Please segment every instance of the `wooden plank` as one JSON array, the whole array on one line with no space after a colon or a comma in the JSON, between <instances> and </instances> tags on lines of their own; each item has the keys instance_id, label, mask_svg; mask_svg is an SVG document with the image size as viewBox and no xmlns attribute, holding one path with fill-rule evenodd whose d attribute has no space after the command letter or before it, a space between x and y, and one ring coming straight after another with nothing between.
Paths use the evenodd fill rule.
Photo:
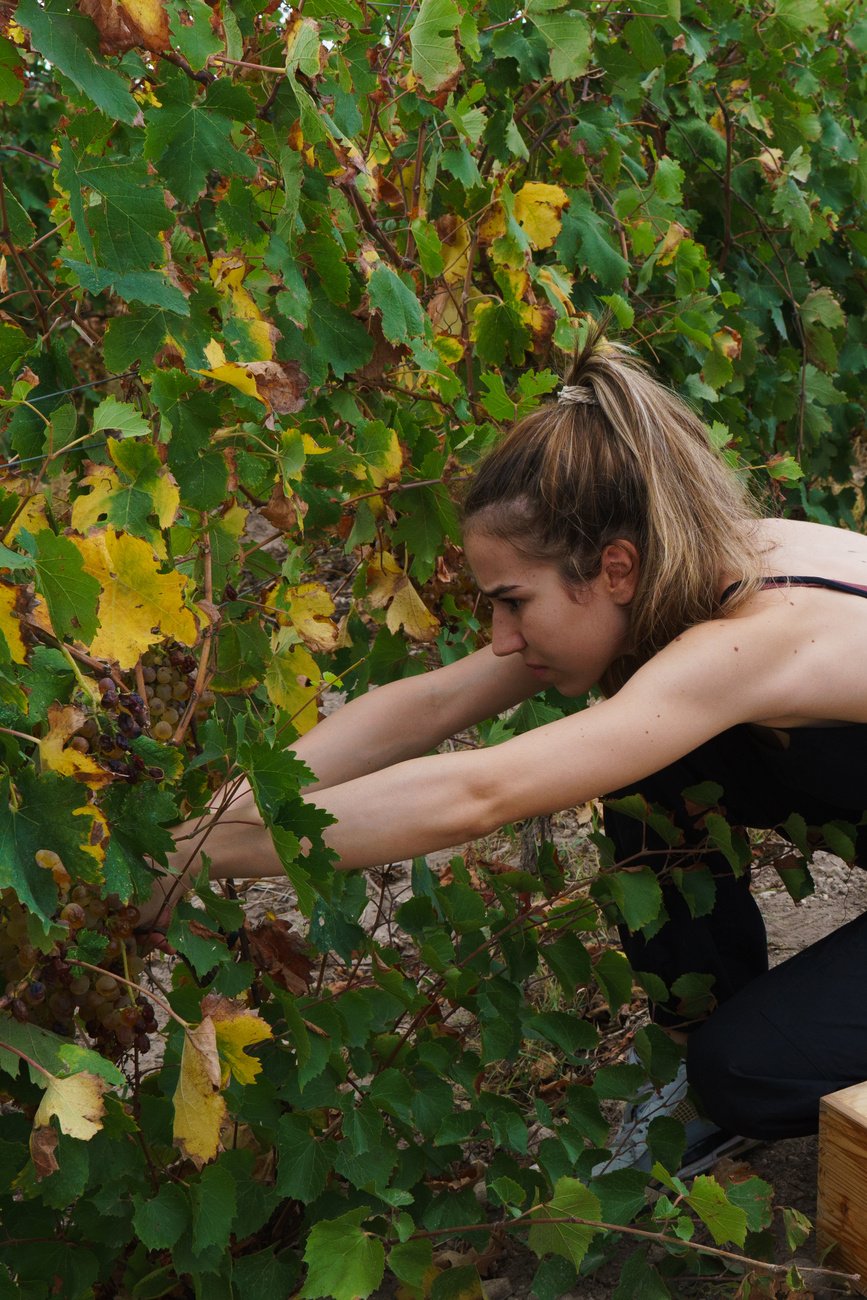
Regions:
<instances>
[{"instance_id":1,"label":"wooden plank","mask_svg":"<svg viewBox=\"0 0 867 1300\"><path fill-rule=\"evenodd\" d=\"M861 1276L858 1294L867 1295L867 1081L823 1097L820 1104L818 1191L816 1234L820 1250L833 1246L828 1263Z\"/></svg>"}]
</instances>

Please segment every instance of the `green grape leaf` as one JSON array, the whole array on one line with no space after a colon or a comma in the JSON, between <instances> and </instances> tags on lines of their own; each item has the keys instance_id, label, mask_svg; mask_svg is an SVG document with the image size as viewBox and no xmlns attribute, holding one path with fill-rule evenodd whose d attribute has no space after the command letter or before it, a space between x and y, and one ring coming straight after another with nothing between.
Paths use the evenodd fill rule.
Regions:
<instances>
[{"instance_id":1,"label":"green grape leaf","mask_svg":"<svg viewBox=\"0 0 867 1300\"><path fill-rule=\"evenodd\" d=\"M655 921L660 914L662 907L662 891L655 873L648 866L634 871L622 871L606 876L605 881L628 927L633 932Z\"/></svg>"},{"instance_id":2,"label":"green grape leaf","mask_svg":"<svg viewBox=\"0 0 867 1300\"><path fill-rule=\"evenodd\" d=\"M89 644L95 637L98 625L97 610L100 593L100 582L85 571L83 558L79 550L66 538L43 529L35 537L35 567L37 588L45 598L52 627L59 638L70 638Z\"/></svg>"},{"instance_id":3,"label":"green grape leaf","mask_svg":"<svg viewBox=\"0 0 867 1300\"><path fill-rule=\"evenodd\" d=\"M103 399L93 413L92 431L97 432L109 429L117 433L121 438L145 436L150 433L150 425L136 409L128 403L118 401L112 394Z\"/></svg>"},{"instance_id":4,"label":"green grape leaf","mask_svg":"<svg viewBox=\"0 0 867 1300\"><path fill-rule=\"evenodd\" d=\"M151 1251L172 1248L191 1224L191 1209L188 1195L180 1183L166 1182L161 1185L156 1195L148 1199L139 1194L133 1197L134 1210L133 1221L136 1233L144 1246Z\"/></svg>"},{"instance_id":5,"label":"green grape leaf","mask_svg":"<svg viewBox=\"0 0 867 1300\"><path fill-rule=\"evenodd\" d=\"M230 1230L236 1211L236 1182L228 1168L223 1163L219 1162L204 1168L197 1182L193 1182L190 1189L193 1203L192 1224L192 1249L199 1253L211 1247L217 1247L225 1251L228 1247Z\"/></svg>"},{"instance_id":6,"label":"green grape leaf","mask_svg":"<svg viewBox=\"0 0 867 1300\"><path fill-rule=\"evenodd\" d=\"M552 1199L534 1208L530 1216L531 1226L528 1238L530 1248L539 1258L550 1253L568 1259L577 1269L599 1229L585 1224L563 1222L546 1224L538 1222L539 1219L567 1219L571 1217L593 1220L601 1219L601 1206L598 1197L576 1178L564 1177L557 1181Z\"/></svg>"},{"instance_id":7,"label":"green grape leaf","mask_svg":"<svg viewBox=\"0 0 867 1300\"><path fill-rule=\"evenodd\" d=\"M277 1137L278 1166L276 1188L281 1196L293 1198L308 1204L316 1199L323 1191L334 1160L335 1145L332 1141L322 1142L313 1135L306 1120L300 1115L285 1115L280 1118Z\"/></svg>"},{"instance_id":8,"label":"green grape leaf","mask_svg":"<svg viewBox=\"0 0 867 1300\"><path fill-rule=\"evenodd\" d=\"M717 1245L733 1242L740 1247L744 1247L747 1229L747 1214L741 1207L730 1203L723 1188L714 1180L706 1175L699 1175L694 1180L688 1194L685 1198L686 1202L707 1227Z\"/></svg>"},{"instance_id":9,"label":"green grape leaf","mask_svg":"<svg viewBox=\"0 0 867 1300\"><path fill-rule=\"evenodd\" d=\"M366 1207L359 1207L333 1220L320 1221L314 1225L307 1240L304 1256L308 1269L307 1280L300 1294L308 1300L325 1297L335 1300L365 1300L382 1282L385 1266L385 1251L381 1242L363 1231L360 1225L370 1215Z\"/></svg>"},{"instance_id":10,"label":"green grape leaf","mask_svg":"<svg viewBox=\"0 0 867 1300\"><path fill-rule=\"evenodd\" d=\"M48 0L41 6L34 0L21 0L15 13L16 20L30 31L34 48L62 72L109 118L132 124L139 109L129 90L126 79L103 65L99 57L97 32L92 22L82 14L71 12L68 0Z\"/></svg>"},{"instance_id":11,"label":"green grape leaf","mask_svg":"<svg viewBox=\"0 0 867 1300\"><path fill-rule=\"evenodd\" d=\"M413 1288L421 1288L431 1268L432 1260L432 1242L418 1239L396 1244L390 1251L388 1257L388 1267L400 1281Z\"/></svg>"},{"instance_id":12,"label":"green grape leaf","mask_svg":"<svg viewBox=\"0 0 867 1300\"><path fill-rule=\"evenodd\" d=\"M109 290L125 302L135 302L148 306L158 307L188 317L190 309L187 300L177 287L168 282L164 274L158 271L136 271L122 272L105 268L92 267L85 263L64 257L63 262L75 275L82 287L92 294L97 295Z\"/></svg>"},{"instance_id":13,"label":"green grape leaf","mask_svg":"<svg viewBox=\"0 0 867 1300\"><path fill-rule=\"evenodd\" d=\"M380 262L374 269L369 282L370 305L381 312L383 333L388 340L394 343L405 343L410 338L423 333L425 317L414 291L408 287L398 274Z\"/></svg>"},{"instance_id":14,"label":"green grape leaf","mask_svg":"<svg viewBox=\"0 0 867 1300\"><path fill-rule=\"evenodd\" d=\"M744 1211L747 1221L747 1226L750 1232L758 1232L770 1227L773 1215L773 1204L774 1190L769 1183L756 1176L752 1176L741 1182L733 1182L725 1189L728 1202Z\"/></svg>"},{"instance_id":15,"label":"green grape leaf","mask_svg":"<svg viewBox=\"0 0 867 1300\"><path fill-rule=\"evenodd\" d=\"M410 42L412 50L412 70L426 90L435 91L461 68L461 60L454 37L462 15L452 0L423 0L410 32Z\"/></svg>"},{"instance_id":16,"label":"green grape leaf","mask_svg":"<svg viewBox=\"0 0 867 1300\"><path fill-rule=\"evenodd\" d=\"M547 11L548 7L531 3L528 8L528 17L541 34L550 50L550 69L552 78L559 83L581 76L587 71L590 60L591 36L590 29L582 13L571 9L554 13Z\"/></svg>"},{"instance_id":17,"label":"green grape leaf","mask_svg":"<svg viewBox=\"0 0 867 1300\"><path fill-rule=\"evenodd\" d=\"M72 211L87 255L120 272L144 272L152 262L162 263L165 256L159 236L173 224L162 190L154 184L141 158L93 158L86 154L76 155L68 141L64 139L58 176L62 185L70 191ZM99 203L84 202L82 195L87 190L101 199Z\"/></svg>"},{"instance_id":18,"label":"green grape leaf","mask_svg":"<svg viewBox=\"0 0 867 1300\"><path fill-rule=\"evenodd\" d=\"M236 149L231 140L232 123L230 118L213 107L214 99L201 103L196 97L192 84L182 77L180 81L173 81L169 93L161 96L161 107L150 110L146 116L145 156L156 163L162 176L176 198L185 203L194 203L204 188L208 172L215 169L225 174L251 177L256 174L255 164L248 156Z\"/></svg>"}]
</instances>

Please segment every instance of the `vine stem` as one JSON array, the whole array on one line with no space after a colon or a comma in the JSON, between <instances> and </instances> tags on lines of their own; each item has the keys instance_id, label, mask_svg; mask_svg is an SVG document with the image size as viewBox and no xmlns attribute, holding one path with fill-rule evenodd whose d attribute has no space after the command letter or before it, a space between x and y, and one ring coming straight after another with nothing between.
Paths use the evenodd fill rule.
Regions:
<instances>
[{"instance_id":1,"label":"vine stem","mask_svg":"<svg viewBox=\"0 0 867 1300\"><path fill-rule=\"evenodd\" d=\"M286 67L266 65L244 60L235 59L224 55L214 54L208 60L208 64L213 63L283 75L287 75Z\"/></svg>"},{"instance_id":2,"label":"vine stem","mask_svg":"<svg viewBox=\"0 0 867 1300\"><path fill-rule=\"evenodd\" d=\"M353 496L340 501L341 506L350 505L368 498L379 496L388 496L396 492L407 491L428 486L440 485L446 481L446 474L435 478L411 482L399 483L389 487L384 486L378 489ZM468 475L449 476L449 481L460 481Z\"/></svg>"},{"instance_id":3,"label":"vine stem","mask_svg":"<svg viewBox=\"0 0 867 1300\"><path fill-rule=\"evenodd\" d=\"M44 1075L49 1079L55 1078L48 1069L41 1065L32 1058L19 1049L7 1043L0 1041L0 1048L7 1050L17 1056L26 1063Z\"/></svg>"},{"instance_id":4,"label":"vine stem","mask_svg":"<svg viewBox=\"0 0 867 1300\"><path fill-rule=\"evenodd\" d=\"M718 264L721 273L724 269L731 249L732 239L731 219L732 215L732 193L731 186L734 127L728 107L714 84L711 88L723 117L726 141L726 156L723 193L724 201L723 215L724 219L724 240Z\"/></svg>"},{"instance_id":5,"label":"vine stem","mask_svg":"<svg viewBox=\"0 0 867 1300\"><path fill-rule=\"evenodd\" d=\"M70 956L70 963L110 977L136 990L142 995L148 998L163 1009L169 1017L176 1021L187 1033L190 1028L190 1024L177 1014L163 998L157 996L134 981L130 979L79 958Z\"/></svg>"},{"instance_id":6,"label":"vine stem","mask_svg":"<svg viewBox=\"0 0 867 1300\"><path fill-rule=\"evenodd\" d=\"M39 738L5 726L0 726L0 733L7 734L31 743L39 744Z\"/></svg>"},{"instance_id":7,"label":"vine stem","mask_svg":"<svg viewBox=\"0 0 867 1300\"><path fill-rule=\"evenodd\" d=\"M23 283L30 295L35 307L44 333L49 329L49 322L39 296L36 292L25 267L22 257L13 240L9 223L6 199L6 189L3 176L0 170L0 236L7 246Z\"/></svg>"},{"instance_id":8,"label":"vine stem","mask_svg":"<svg viewBox=\"0 0 867 1300\"><path fill-rule=\"evenodd\" d=\"M215 624L211 619L203 630L203 645L194 685L187 706L172 738L172 744L178 745L182 742L192 721L197 703L201 696L208 671ZM209 607L213 609L213 590L212 555L210 537L206 530L200 542L203 564L203 577L205 601Z\"/></svg>"},{"instance_id":9,"label":"vine stem","mask_svg":"<svg viewBox=\"0 0 867 1300\"><path fill-rule=\"evenodd\" d=\"M531 1210L513 1219L479 1224L470 1224L413 1233L411 1239L432 1239L477 1231L491 1232L495 1230L520 1226L559 1225L578 1225L637 1237L655 1242L670 1244L739 1263L775 1276L785 1275L791 1266L784 1264L774 1264L720 1248L684 1240L667 1234L604 1221L569 1216L544 1218L535 1216ZM819 1267L798 1265L799 1272L819 1275L841 1280L856 1282L860 1280L860 1274L849 1274ZM399 1238L385 1238L386 1244L395 1246Z\"/></svg>"}]
</instances>

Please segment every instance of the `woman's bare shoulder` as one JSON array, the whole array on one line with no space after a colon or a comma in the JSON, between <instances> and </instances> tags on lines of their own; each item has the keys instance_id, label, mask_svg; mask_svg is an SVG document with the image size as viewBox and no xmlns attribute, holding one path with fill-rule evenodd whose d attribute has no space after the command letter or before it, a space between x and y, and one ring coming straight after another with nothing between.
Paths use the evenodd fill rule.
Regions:
<instances>
[{"instance_id":1,"label":"woman's bare shoulder","mask_svg":"<svg viewBox=\"0 0 867 1300\"><path fill-rule=\"evenodd\" d=\"M867 535L828 525L802 520L768 518L761 520L757 526L759 539L769 574L783 576L807 576L822 577L867 586Z\"/></svg>"}]
</instances>

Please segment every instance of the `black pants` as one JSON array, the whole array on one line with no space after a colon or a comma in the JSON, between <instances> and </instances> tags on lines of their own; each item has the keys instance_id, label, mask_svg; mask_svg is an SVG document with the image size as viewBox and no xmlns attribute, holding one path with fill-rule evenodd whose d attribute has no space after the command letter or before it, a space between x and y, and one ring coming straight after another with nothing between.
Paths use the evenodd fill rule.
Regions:
<instances>
[{"instance_id":1,"label":"black pants","mask_svg":"<svg viewBox=\"0 0 867 1300\"><path fill-rule=\"evenodd\" d=\"M717 891L712 913L694 919L682 895L669 878L670 867L686 865L682 847L667 854L665 842L641 821L607 808L604 829L616 846L617 860L645 861L659 872L669 921L650 937L620 929L624 950L634 970L654 973L670 988L680 975L693 972L711 977L715 1009L697 1028L686 1024L676 998L653 1007L656 1022L689 1030L688 1075L710 1117L729 1131L766 1139L807 1134L817 1131L819 1097L867 1078L867 915L860 917L769 972L764 924L749 887L749 871L737 879L722 853L704 851L695 858L711 870ZM864 728L822 728L793 731L786 746L770 731L737 726L620 795L635 793L671 812L688 845L706 849L706 834L680 796L683 790L710 779L724 788L720 803L730 824L771 829L799 812L811 827L839 819L857 825L863 817L854 797L867 786L858 784L866 763ZM867 866L867 825L857 829L857 861ZM838 802L841 789L849 804Z\"/></svg>"}]
</instances>

